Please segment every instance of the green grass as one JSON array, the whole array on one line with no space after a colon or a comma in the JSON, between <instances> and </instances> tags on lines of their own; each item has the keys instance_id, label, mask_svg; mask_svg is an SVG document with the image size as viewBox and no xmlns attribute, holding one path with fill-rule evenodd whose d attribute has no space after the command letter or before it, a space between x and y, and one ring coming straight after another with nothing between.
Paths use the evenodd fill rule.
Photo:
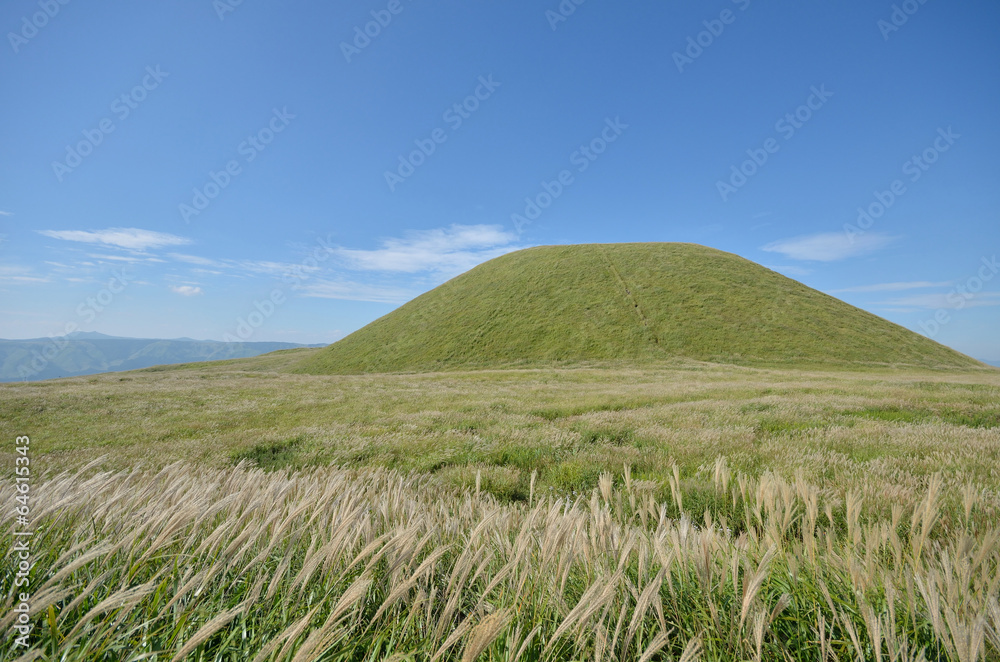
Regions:
<instances>
[{"instance_id":1,"label":"green grass","mask_svg":"<svg viewBox=\"0 0 1000 662\"><path fill-rule=\"evenodd\" d=\"M251 448L232 453L233 463L247 462L256 467L267 470L275 470L290 467L295 463L300 447L306 435L299 435L293 439L254 445Z\"/></svg>"},{"instance_id":2,"label":"green grass","mask_svg":"<svg viewBox=\"0 0 1000 662\"><path fill-rule=\"evenodd\" d=\"M901 644L931 660L958 660L965 632L985 632L979 660L994 660L1000 650L1000 545L995 523L1000 520L1000 370L791 370L713 365L691 361L645 366L616 361L587 367L383 375L310 376L285 372L309 350L253 359L34 383L0 385L0 436L30 435L36 521L34 641L44 660L170 660L187 646L186 660L251 660L266 647L262 660L287 662L295 657L342 662L430 661L459 662L478 640L486 646L475 662L511 662L524 643L521 661L590 661L603 646L606 660L633 660L662 644L650 661L680 660L687 646L701 647L703 662L762 659L817 660L831 650L840 660L890 658ZM8 462L0 500L13 506L13 462ZM13 546L10 517L0 527L0 545ZM577 620L572 611L590 600L598 606ZM14 594L8 581L3 614L12 613ZM2 572L11 577L14 560L6 556ZM326 653L307 657L313 643Z\"/></svg>"},{"instance_id":3,"label":"green grass","mask_svg":"<svg viewBox=\"0 0 1000 662\"><path fill-rule=\"evenodd\" d=\"M911 498L929 474L943 470L955 492L967 481L998 494L1000 371L942 372L805 371L716 366L699 363L642 369L614 363L601 367L365 376L307 376L278 372L307 352L294 352L260 359L178 367L0 387L0 432L8 437L30 433L39 468L57 472L103 457L100 467L110 470L189 460L220 469L244 461L271 471L329 464L355 468L380 467L432 475L452 488L471 489L479 472L484 489L502 500L521 501L528 493L533 472L537 489L565 494L589 492L601 471L618 472L628 463L637 477L651 482L656 498L670 499L669 477L676 463L683 481L702 482L719 455L725 455L734 469L754 476L770 470L786 476L799 469L823 489L842 495L853 489L865 494L869 504L888 512L894 498Z\"/></svg>"},{"instance_id":4,"label":"green grass","mask_svg":"<svg viewBox=\"0 0 1000 662\"><path fill-rule=\"evenodd\" d=\"M903 407L894 405L870 407L857 411L844 412L849 415L896 423L923 423L937 421L942 421L955 425L978 428L993 428L1000 427L1000 403L997 408L984 410L967 408L945 408L936 410L923 407Z\"/></svg>"},{"instance_id":5,"label":"green grass","mask_svg":"<svg viewBox=\"0 0 1000 662\"><path fill-rule=\"evenodd\" d=\"M567 662L579 660L995 660L1000 653L1000 474L1000 372L735 256L691 245L644 244L534 248L491 261L431 292L328 349L284 351L263 357L0 387L0 437L31 437L34 586L31 609L35 649L25 660L318 660L344 662ZM0 500L13 509L14 462L4 466ZM18 596L7 581L0 628L11 625ZM13 548L13 519L0 523L0 546ZM8 554L1 570L9 580L17 562ZM406 374L356 374L395 369Z\"/></svg>"},{"instance_id":6,"label":"green grass","mask_svg":"<svg viewBox=\"0 0 1000 662\"><path fill-rule=\"evenodd\" d=\"M769 417L764 417L755 425L754 429L758 436L765 437L772 437L785 434L789 435L793 435L810 430L825 428L827 424L822 421L810 421L792 420Z\"/></svg>"},{"instance_id":7,"label":"green grass","mask_svg":"<svg viewBox=\"0 0 1000 662\"><path fill-rule=\"evenodd\" d=\"M402 372L518 366L554 366L613 360L664 362L682 358L756 366L916 366L928 368L983 368L978 362L926 338L735 255L692 244L648 243L536 247L519 251L489 261L419 297L322 351L306 356L294 370L311 374Z\"/></svg>"},{"instance_id":8,"label":"green grass","mask_svg":"<svg viewBox=\"0 0 1000 662\"><path fill-rule=\"evenodd\" d=\"M479 488L499 480L478 478L475 490L453 491L431 477L323 468L288 473L174 464L162 470L56 476L36 483L31 596L26 604L30 650L5 646L0 659L88 662L215 660L358 662L573 662L581 659L728 662L735 660L994 660L1000 651L1000 610L996 602L1000 565L996 519L981 515L982 497L972 491L957 513L943 502L941 475L929 477L917 499L884 517L870 514L852 497L845 507L798 476L790 483L770 473L755 477L731 473L722 457L707 482L680 480L670 502L652 500L647 484L630 472L596 475L593 489L566 499L537 491L503 504ZM9 589L0 594L0 628L11 626L22 597ZM0 544L12 549L15 539L9 522L0 525ZM15 561L7 554L0 565L8 578L15 572ZM4 488L0 498L13 508L13 490ZM571 469L589 477L593 468L575 464Z\"/></svg>"}]
</instances>

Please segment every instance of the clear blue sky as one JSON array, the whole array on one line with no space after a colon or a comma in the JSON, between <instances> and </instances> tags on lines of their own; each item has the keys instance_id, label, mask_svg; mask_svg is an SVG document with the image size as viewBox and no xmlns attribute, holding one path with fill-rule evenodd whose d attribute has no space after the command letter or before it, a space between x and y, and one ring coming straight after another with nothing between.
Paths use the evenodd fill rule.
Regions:
<instances>
[{"instance_id":1,"label":"clear blue sky","mask_svg":"<svg viewBox=\"0 0 1000 662\"><path fill-rule=\"evenodd\" d=\"M0 139L0 338L46 337L73 328L127 336L332 342L478 262L521 247L562 243L687 241L731 251L982 359L1000 360L1000 280L994 259L1000 252L1000 134L996 120L1000 101L1000 5L991 0L931 0L887 1L804 2L752 0L660 3L380 0L345 3L187 0L167 3L10 0L0 7L0 80L4 93ZM859 206L875 213L859 223Z\"/></svg>"}]
</instances>

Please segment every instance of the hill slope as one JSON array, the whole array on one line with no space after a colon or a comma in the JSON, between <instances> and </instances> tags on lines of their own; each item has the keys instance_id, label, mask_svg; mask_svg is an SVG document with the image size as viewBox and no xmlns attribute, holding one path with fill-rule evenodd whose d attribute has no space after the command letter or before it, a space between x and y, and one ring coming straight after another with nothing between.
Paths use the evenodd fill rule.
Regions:
<instances>
[{"instance_id":1,"label":"hill slope","mask_svg":"<svg viewBox=\"0 0 1000 662\"><path fill-rule=\"evenodd\" d=\"M505 366L560 361L689 359L743 363L804 364L870 364L952 368L982 366L976 360L733 254L692 244L643 243L538 247L510 253L483 264L422 295L297 365L296 371L315 374L415 371Z\"/></svg>"}]
</instances>

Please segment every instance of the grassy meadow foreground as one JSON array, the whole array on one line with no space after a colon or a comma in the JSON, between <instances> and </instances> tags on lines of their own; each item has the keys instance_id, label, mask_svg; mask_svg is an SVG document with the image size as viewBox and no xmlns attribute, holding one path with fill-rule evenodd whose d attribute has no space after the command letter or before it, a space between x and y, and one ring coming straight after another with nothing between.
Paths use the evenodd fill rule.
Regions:
<instances>
[{"instance_id":1,"label":"grassy meadow foreground","mask_svg":"<svg viewBox=\"0 0 1000 662\"><path fill-rule=\"evenodd\" d=\"M38 660L525 660L1000 660L1000 371L794 371L678 362L642 369L623 365L403 375L313 376L285 373L308 353L295 350L258 359L0 387L0 428L6 438L31 435L33 512L32 639ZM12 625L14 559L5 562L4 631ZM0 527L0 541L11 549L13 522ZM9 512L16 494L5 479L2 497ZM6 646L3 660L25 653Z\"/></svg>"}]
</instances>

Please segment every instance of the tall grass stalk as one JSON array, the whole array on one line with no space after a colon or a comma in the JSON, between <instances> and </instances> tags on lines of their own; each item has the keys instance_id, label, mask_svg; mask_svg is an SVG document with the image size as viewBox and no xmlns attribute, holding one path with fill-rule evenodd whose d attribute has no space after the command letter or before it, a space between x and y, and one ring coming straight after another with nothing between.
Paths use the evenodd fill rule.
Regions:
<instances>
[{"instance_id":1,"label":"tall grass stalk","mask_svg":"<svg viewBox=\"0 0 1000 662\"><path fill-rule=\"evenodd\" d=\"M4 661L26 653L42 660L216 660L370 662L389 660L451 661L630 660L953 660L960 662L1000 659L1000 530L980 522L968 530L980 493L969 488L952 506L942 501L940 477L929 480L924 498L912 508L870 509L853 493L844 503L798 476L791 482L768 472L757 477L731 472L724 457L714 464L709 511L686 512L685 481L670 475L671 502L658 503L626 467L624 476L603 475L591 493L568 497L533 492L528 503L503 503L481 489L460 491L428 476L377 469L354 471L332 468L270 473L244 466L226 470L175 464L156 471L60 474L36 485L35 520L31 651L4 648ZM18 597L11 581L5 581L2 628L9 629ZM14 533L8 523L0 529L0 543L11 548ZM4 558L4 577L14 577L14 560ZM2 501L12 507L15 492L5 486Z\"/></svg>"}]
</instances>

